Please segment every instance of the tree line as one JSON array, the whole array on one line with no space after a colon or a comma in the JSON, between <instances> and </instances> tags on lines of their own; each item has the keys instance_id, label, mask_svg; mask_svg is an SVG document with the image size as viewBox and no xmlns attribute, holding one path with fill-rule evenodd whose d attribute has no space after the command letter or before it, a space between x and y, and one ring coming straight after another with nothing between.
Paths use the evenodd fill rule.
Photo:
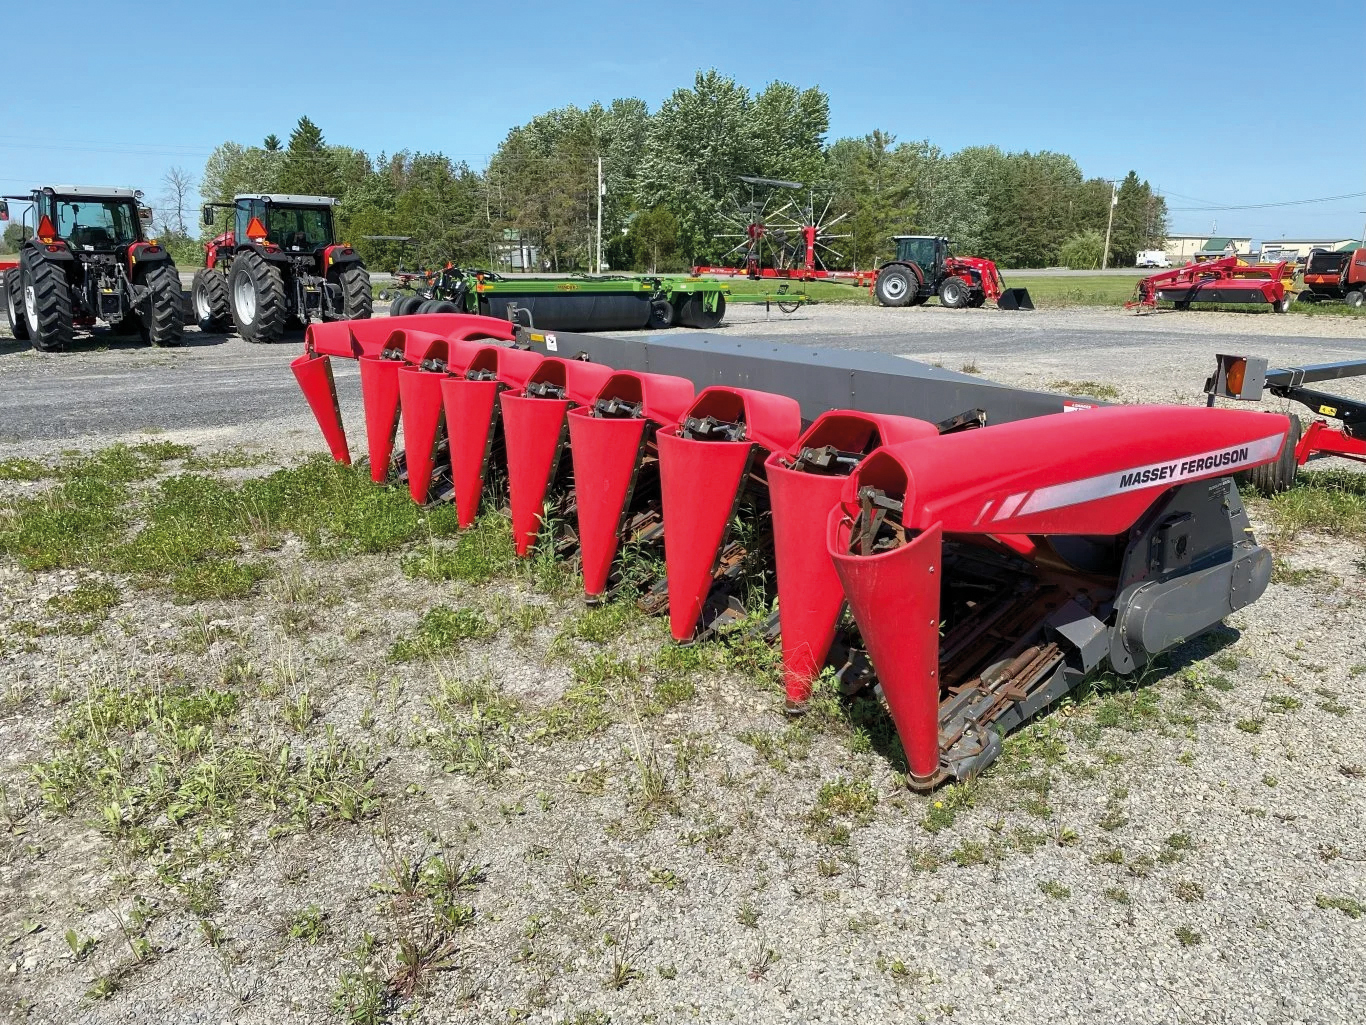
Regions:
<instances>
[{"instance_id":1,"label":"tree line","mask_svg":"<svg viewBox=\"0 0 1366 1025\"><path fill-rule=\"evenodd\" d=\"M947 234L959 253L986 256L1009 268L1065 264L1083 268L1101 265L1112 183L1084 176L1073 157L1053 152L1006 152L995 146L973 146L949 154L927 141L903 142L882 130L829 142L829 97L820 90L776 81L756 92L713 70L698 73L691 87L678 89L653 112L638 98L552 109L509 131L483 170L439 153L372 154L331 142L308 117L301 118L286 141L270 134L258 146L225 141L209 156L198 185L204 201L226 202L239 192L285 192L338 197L338 230L374 268L452 261L496 268L517 252L535 251L545 269L580 272L594 266L601 160L603 261L614 270L671 270L720 260L733 246L751 192L741 175L803 183L804 189L787 193L798 207L840 218L830 244L843 259L825 254L833 266L867 268L893 255L895 234ZM1167 234L1166 202L1132 171L1117 185L1109 264L1130 267L1138 250L1161 247ZM163 240L178 254L193 247L185 172L175 167L166 177L158 213ZM378 235L414 237L414 249L364 237ZM226 227L224 211L212 231Z\"/></svg>"}]
</instances>

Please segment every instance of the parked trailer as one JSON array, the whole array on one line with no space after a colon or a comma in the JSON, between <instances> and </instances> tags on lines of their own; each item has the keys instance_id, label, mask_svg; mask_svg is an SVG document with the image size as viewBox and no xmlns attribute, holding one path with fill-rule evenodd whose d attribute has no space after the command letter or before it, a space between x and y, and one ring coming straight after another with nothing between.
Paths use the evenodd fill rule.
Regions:
<instances>
[{"instance_id":1,"label":"parked trailer","mask_svg":"<svg viewBox=\"0 0 1366 1025\"><path fill-rule=\"evenodd\" d=\"M848 691L878 687L901 739L911 784L921 789L977 774L1000 755L1002 734L1049 707L1095 672L1135 673L1159 653L1207 631L1263 594L1271 574L1271 554L1256 542L1230 474L1276 461L1286 446L1288 419L1259 411L1179 407L1120 407L1018 389L885 355L780 345L702 334L654 336L644 340L537 331L474 315L429 315L311 326L292 369L337 461L352 458L333 383L331 358L358 359L370 471L376 483L404 479L415 502L454 501L461 525L472 524L494 476L506 480L517 551L525 556L537 544L579 550L587 600L600 600L623 586L625 545L662 545L663 578L638 582L643 608L668 612L673 638L689 643L734 620L737 598L778 599L771 626L780 639L789 708L803 710L819 672L830 666ZM401 423L405 452L394 456L395 430Z\"/></svg>"},{"instance_id":2,"label":"parked trailer","mask_svg":"<svg viewBox=\"0 0 1366 1025\"><path fill-rule=\"evenodd\" d=\"M1177 310L1188 310L1192 302L1232 304L1269 304L1276 313L1286 313L1292 298L1294 266L1290 261L1252 265L1240 263L1237 257L1231 255L1216 260L1193 262L1142 279L1138 282L1134 298L1124 306L1145 312L1155 309L1158 301L1171 301Z\"/></svg>"}]
</instances>

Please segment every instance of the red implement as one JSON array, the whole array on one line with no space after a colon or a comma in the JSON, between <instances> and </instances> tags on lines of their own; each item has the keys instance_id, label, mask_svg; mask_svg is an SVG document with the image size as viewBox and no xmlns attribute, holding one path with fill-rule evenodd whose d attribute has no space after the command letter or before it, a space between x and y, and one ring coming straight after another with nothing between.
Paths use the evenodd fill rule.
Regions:
<instances>
[{"instance_id":1,"label":"red implement","mask_svg":"<svg viewBox=\"0 0 1366 1025\"><path fill-rule=\"evenodd\" d=\"M699 394L678 427L659 431L658 440L671 632L677 641L691 640L699 624L731 518L739 501L756 449L766 453L790 450L800 432L800 410L796 399L747 389L711 386Z\"/></svg>"}]
</instances>

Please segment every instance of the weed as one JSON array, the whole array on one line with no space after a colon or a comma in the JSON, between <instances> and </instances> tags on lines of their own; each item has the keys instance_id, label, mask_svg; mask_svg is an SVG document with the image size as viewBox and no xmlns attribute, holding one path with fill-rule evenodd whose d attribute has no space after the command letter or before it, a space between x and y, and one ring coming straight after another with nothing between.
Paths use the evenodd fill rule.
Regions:
<instances>
[{"instance_id":1,"label":"weed","mask_svg":"<svg viewBox=\"0 0 1366 1025\"><path fill-rule=\"evenodd\" d=\"M980 368L975 362L975 360L971 360L961 365L960 369L962 373L971 374L979 374L982 372Z\"/></svg>"},{"instance_id":2,"label":"weed","mask_svg":"<svg viewBox=\"0 0 1366 1025\"><path fill-rule=\"evenodd\" d=\"M982 843L965 839L949 856L961 867L966 867L981 864L987 860L986 849Z\"/></svg>"},{"instance_id":3,"label":"weed","mask_svg":"<svg viewBox=\"0 0 1366 1025\"><path fill-rule=\"evenodd\" d=\"M1182 947L1189 947L1197 945L1201 943L1203 939L1202 934L1183 924L1175 930L1174 934L1180 943Z\"/></svg>"},{"instance_id":4,"label":"weed","mask_svg":"<svg viewBox=\"0 0 1366 1025\"><path fill-rule=\"evenodd\" d=\"M434 927L428 927L419 932L401 935L398 940L398 947L395 957L396 966L390 981L394 991L402 997L409 998L425 990L431 975L452 970L456 967L454 942Z\"/></svg>"},{"instance_id":5,"label":"weed","mask_svg":"<svg viewBox=\"0 0 1366 1025\"><path fill-rule=\"evenodd\" d=\"M42 464L30 459L18 458L14 458L6 460L0 460L0 480L25 481L37 481L49 475L49 471Z\"/></svg>"},{"instance_id":6,"label":"weed","mask_svg":"<svg viewBox=\"0 0 1366 1025\"><path fill-rule=\"evenodd\" d=\"M1345 537L1366 537L1366 484L1361 481L1360 474L1343 471L1301 471L1296 487L1278 495L1267 504L1270 518L1279 535L1290 540L1303 530Z\"/></svg>"},{"instance_id":7,"label":"weed","mask_svg":"<svg viewBox=\"0 0 1366 1025\"><path fill-rule=\"evenodd\" d=\"M741 905L737 913L737 921L743 926L747 928L757 928L761 916L750 900L746 899Z\"/></svg>"},{"instance_id":8,"label":"weed","mask_svg":"<svg viewBox=\"0 0 1366 1025\"><path fill-rule=\"evenodd\" d=\"M94 949L99 941L93 937L82 937L73 929L68 929L63 936L70 952L70 956L73 961L80 962L84 961Z\"/></svg>"},{"instance_id":9,"label":"weed","mask_svg":"<svg viewBox=\"0 0 1366 1025\"><path fill-rule=\"evenodd\" d=\"M499 513L486 513L468 530L461 532L447 544L438 544L433 541L405 557L401 564L403 572L411 577L438 581L451 580L483 582L512 571L517 561L510 521Z\"/></svg>"},{"instance_id":10,"label":"weed","mask_svg":"<svg viewBox=\"0 0 1366 1025\"><path fill-rule=\"evenodd\" d=\"M329 915L316 905L311 905L294 913L287 928L287 933L290 938L302 941L310 945L315 945L330 933Z\"/></svg>"},{"instance_id":11,"label":"weed","mask_svg":"<svg viewBox=\"0 0 1366 1025\"><path fill-rule=\"evenodd\" d=\"M1260 718L1245 718L1238 720L1235 724L1236 728L1241 731L1253 735L1261 734L1265 720Z\"/></svg>"},{"instance_id":12,"label":"weed","mask_svg":"<svg viewBox=\"0 0 1366 1025\"><path fill-rule=\"evenodd\" d=\"M1042 881L1038 884L1040 891L1050 898L1057 900L1063 900L1068 898L1071 894L1070 888L1065 885L1053 880Z\"/></svg>"},{"instance_id":13,"label":"weed","mask_svg":"<svg viewBox=\"0 0 1366 1025\"><path fill-rule=\"evenodd\" d=\"M1125 906L1129 905L1131 901L1130 895L1126 889L1119 887L1110 887L1103 891L1105 897L1115 903Z\"/></svg>"},{"instance_id":14,"label":"weed","mask_svg":"<svg viewBox=\"0 0 1366 1025\"><path fill-rule=\"evenodd\" d=\"M668 891L673 891L682 885L683 880L670 869L664 868L651 868L646 875L650 883Z\"/></svg>"},{"instance_id":15,"label":"weed","mask_svg":"<svg viewBox=\"0 0 1366 1025\"><path fill-rule=\"evenodd\" d=\"M432 658L457 652L465 641L488 639L496 634L498 628L480 610L469 608L454 609L439 604L424 615L415 632L398 640L391 649L390 658L395 661L406 661L421 658Z\"/></svg>"},{"instance_id":16,"label":"weed","mask_svg":"<svg viewBox=\"0 0 1366 1025\"><path fill-rule=\"evenodd\" d=\"M926 831L935 834L954 825L959 811L969 809L975 805L978 794L977 784L973 781L967 781L945 787L931 804L921 824Z\"/></svg>"},{"instance_id":17,"label":"weed","mask_svg":"<svg viewBox=\"0 0 1366 1025\"><path fill-rule=\"evenodd\" d=\"M658 966L657 971L658 975L663 979L668 980L673 980L677 978L677 969L675 965L662 965Z\"/></svg>"},{"instance_id":18,"label":"weed","mask_svg":"<svg viewBox=\"0 0 1366 1025\"><path fill-rule=\"evenodd\" d=\"M1183 831L1171 834L1163 841L1165 846L1172 851L1185 852L1191 851L1195 849L1195 844L1193 839L1189 833Z\"/></svg>"},{"instance_id":19,"label":"weed","mask_svg":"<svg viewBox=\"0 0 1366 1025\"><path fill-rule=\"evenodd\" d=\"M332 998L332 1008L349 1025L381 1025L387 1020L390 1000L379 978L370 970L343 972Z\"/></svg>"},{"instance_id":20,"label":"weed","mask_svg":"<svg viewBox=\"0 0 1366 1025\"><path fill-rule=\"evenodd\" d=\"M1264 700L1273 713L1284 714L1299 710L1302 706L1302 701L1290 695L1280 694L1268 694Z\"/></svg>"},{"instance_id":21,"label":"weed","mask_svg":"<svg viewBox=\"0 0 1366 1025\"><path fill-rule=\"evenodd\" d=\"M1354 920L1362 917L1366 912L1366 906L1351 897L1343 896L1330 896L1321 894L1316 897L1316 906L1323 909L1336 909Z\"/></svg>"},{"instance_id":22,"label":"weed","mask_svg":"<svg viewBox=\"0 0 1366 1025\"><path fill-rule=\"evenodd\" d=\"M108 974L97 977L88 988L85 995L92 1000L106 1000L120 989L120 981L115 974Z\"/></svg>"},{"instance_id":23,"label":"weed","mask_svg":"<svg viewBox=\"0 0 1366 1025\"><path fill-rule=\"evenodd\" d=\"M760 935L754 945L749 961L747 973L748 978L753 981L758 981L764 978L773 965L777 963L781 956L772 948L768 945L766 940Z\"/></svg>"}]
</instances>

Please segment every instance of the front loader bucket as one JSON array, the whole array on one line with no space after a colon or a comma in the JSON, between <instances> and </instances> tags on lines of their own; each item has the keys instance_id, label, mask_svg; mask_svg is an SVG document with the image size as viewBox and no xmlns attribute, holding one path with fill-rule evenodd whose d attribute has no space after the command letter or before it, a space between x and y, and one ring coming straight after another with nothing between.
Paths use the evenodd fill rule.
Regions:
<instances>
[{"instance_id":1,"label":"front loader bucket","mask_svg":"<svg viewBox=\"0 0 1366 1025\"><path fill-rule=\"evenodd\" d=\"M1034 310L1035 308L1027 288L1019 287L1004 288L998 300L998 309L1011 311L1022 310Z\"/></svg>"},{"instance_id":2,"label":"front loader bucket","mask_svg":"<svg viewBox=\"0 0 1366 1025\"><path fill-rule=\"evenodd\" d=\"M671 630L676 641L691 640L695 634L705 606L732 515L741 496L756 448L769 452L790 450L800 431L799 403L788 397L746 389L712 386L700 393L677 428L659 431L657 438L663 512L665 558Z\"/></svg>"},{"instance_id":3,"label":"front loader bucket","mask_svg":"<svg viewBox=\"0 0 1366 1025\"><path fill-rule=\"evenodd\" d=\"M771 507L786 697L789 711L802 711L810 697L813 681L820 672L831 648L845 595L826 548L826 532L830 511L838 505L847 474L854 469L854 461L878 446L938 435L935 425L910 418L841 411L823 413L802 436L791 454L775 452L765 462Z\"/></svg>"}]
</instances>

